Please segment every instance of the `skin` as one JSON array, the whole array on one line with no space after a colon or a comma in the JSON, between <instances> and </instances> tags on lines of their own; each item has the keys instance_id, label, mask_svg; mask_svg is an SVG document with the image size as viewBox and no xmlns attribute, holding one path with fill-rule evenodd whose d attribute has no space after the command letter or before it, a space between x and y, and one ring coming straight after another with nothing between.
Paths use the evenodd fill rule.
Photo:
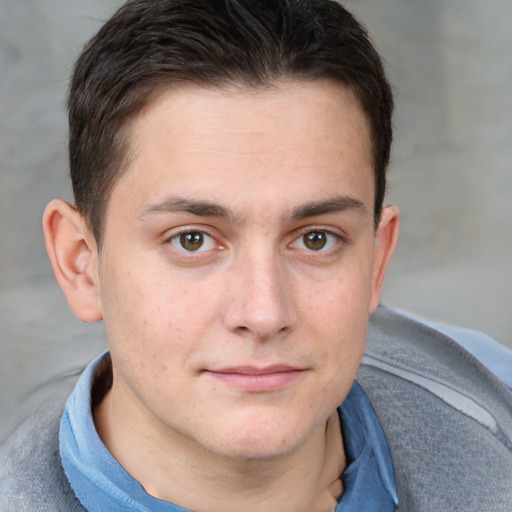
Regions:
<instances>
[{"instance_id":1,"label":"skin","mask_svg":"<svg viewBox=\"0 0 512 512\"><path fill-rule=\"evenodd\" d=\"M305 83L285 82L264 90L201 89L189 86L167 91L134 120L131 129L134 158L114 188L108 204L101 253L77 210L60 200L52 201L45 212L44 224L48 250L57 277L75 314L85 321L104 320L113 363L114 385L93 415L100 437L119 462L154 496L197 511L332 511L343 489L339 476L346 465L336 410L350 389L363 355L369 314L378 306L381 286L398 234L398 211L386 206L377 232L373 225L374 179L368 125L352 93L339 85L320 81Z\"/></svg>"}]
</instances>

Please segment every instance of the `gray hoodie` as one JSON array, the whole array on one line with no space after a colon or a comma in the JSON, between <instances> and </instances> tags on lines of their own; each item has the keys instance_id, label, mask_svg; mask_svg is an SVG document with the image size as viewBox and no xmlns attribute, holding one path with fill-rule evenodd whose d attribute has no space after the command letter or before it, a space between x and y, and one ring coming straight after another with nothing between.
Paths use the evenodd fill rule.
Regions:
<instances>
[{"instance_id":1,"label":"gray hoodie","mask_svg":"<svg viewBox=\"0 0 512 512\"><path fill-rule=\"evenodd\" d=\"M399 512L512 512L512 393L498 378L451 338L421 323L384 308L379 308L371 318L366 352L357 379L368 395L386 435L393 462L399 499ZM32 397L33 410L0 445L0 512L7 512L71 512L84 510L73 493L61 465L58 441L59 421L67 399L77 379L77 374L56 379L38 390Z\"/></svg>"}]
</instances>

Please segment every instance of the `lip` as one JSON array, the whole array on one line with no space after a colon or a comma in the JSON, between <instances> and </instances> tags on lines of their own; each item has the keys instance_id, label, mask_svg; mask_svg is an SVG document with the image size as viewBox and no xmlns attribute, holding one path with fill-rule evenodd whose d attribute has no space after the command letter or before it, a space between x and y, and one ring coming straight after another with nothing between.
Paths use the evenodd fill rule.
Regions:
<instances>
[{"instance_id":1,"label":"lip","mask_svg":"<svg viewBox=\"0 0 512 512\"><path fill-rule=\"evenodd\" d=\"M304 369L292 367L285 365L275 365L260 368L253 366L242 366L225 368L213 370L205 370L208 375L230 387L243 391L255 393L260 393L277 391L287 387L300 377L305 371Z\"/></svg>"}]
</instances>

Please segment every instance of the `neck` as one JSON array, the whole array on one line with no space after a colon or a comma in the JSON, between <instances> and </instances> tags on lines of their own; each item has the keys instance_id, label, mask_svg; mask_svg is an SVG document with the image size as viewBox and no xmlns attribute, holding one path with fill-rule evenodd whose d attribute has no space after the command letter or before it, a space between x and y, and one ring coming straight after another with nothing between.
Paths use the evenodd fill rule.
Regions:
<instances>
[{"instance_id":1,"label":"neck","mask_svg":"<svg viewBox=\"0 0 512 512\"><path fill-rule=\"evenodd\" d=\"M328 512L333 511L343 490L340 476L345 468L345 456L337 410L297 448L281 457L269 460L239 459L224 457L206 450L187 438L171 436L135 417L133 409L125 416L122 408L116 404L115 395L110 391L94 412L95 424L101 439L118 462L154 497L193 510L212 512L250 511L315 512Z\"/></svg>"}]
</instances>

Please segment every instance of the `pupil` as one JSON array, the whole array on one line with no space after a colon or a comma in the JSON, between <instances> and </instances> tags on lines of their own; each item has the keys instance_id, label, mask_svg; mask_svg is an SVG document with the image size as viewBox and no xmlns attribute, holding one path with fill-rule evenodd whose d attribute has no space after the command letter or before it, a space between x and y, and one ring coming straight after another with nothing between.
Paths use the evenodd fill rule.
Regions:
<instances>
[{"instance_id":1,"label":"pupil","mask_svg":"<svg viewBox=\"0 0 512 512\"><path fill-rule=\"evenodd\" d=\"M303 239L306 246L307 247L312 250L320 250L325 247L327 240L326 234L321 232L311 232L304 235Z\"/></svg>"},{"instance_id":2,"label":"pupil","mask_svg":"<svg viewBox=\"0 0 512 512\"><path fill-rule=\"evenodd\" d=\"M180 242L183 248L189 251L195 251L199 249L203 244L203 234L198 232L194 232L192 233L185 233L180 236Z\"/></svg>"}]
</instances>

